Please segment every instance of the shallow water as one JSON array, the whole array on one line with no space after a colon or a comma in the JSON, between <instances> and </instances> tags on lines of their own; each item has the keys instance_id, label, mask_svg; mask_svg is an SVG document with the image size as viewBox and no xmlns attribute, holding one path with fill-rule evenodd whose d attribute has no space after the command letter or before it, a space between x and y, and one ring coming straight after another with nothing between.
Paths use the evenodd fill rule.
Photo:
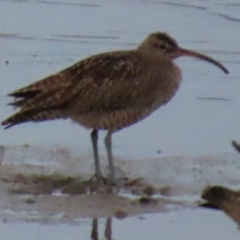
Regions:
<instances>
[{"instance_id":1,"label":"shallow water","mask_svg":"<svg viewBox=\"0 0 240 240\"><path fill-rule=\"evenodd\" d=\"M0 116L2 120L14 112L6 103L10 100L5 96L9 92L62 69L91 54L118 49L128 49L136 46L150 33L156 31L166 31L175 38L181 46L202 52L222 62L229 69L230 74L226 75L214 66L191 58L179 58L176 62L183 70L183 84L172 101L143 121L114 135L114 156L125 160L120 161L119 166L130 175L148 177L151 183L157 179L157 183L163 186L169 184L173 189L173 198L184 194L197 196L206 185L219 183L237 188L239 185L239 157L230 144L231 140L239 140L240 100L239 90L240 86L240 63L239 18L240 4L234 0L226 2L222 0L200 1L146 1L101 1L51 0L47 1L33 0L20 1L16 0L0 0L0 76L1 80L0 97L1 103ZM21 166L43 166L44 171L50 169L63 170L63 166L71 173L75 174L79 169L87 175L93 170L92 162L84 163L84 159L92 159L89 131L67 121L55 121L47 123L24 124L8 130L1 129L0 145L7 146L2 154L2 164ZM222 213L214 211L182 209L180 210L143 216L144 219L137 217L132 217L122 220L113 219L113 239L130 239L134 237L145 239L211 239L237 239L239 232L235 224ZM80 219L78 224L72 223L52 225L26 222L26 218L17 223L0 224L2 239L45 239L63 239L70 238L90 239L92 219ZM26 143L38 147L23 151L19 146ZM101 218L99 226L103 238L105 220ZM100 148L101 156L105 157L104 147L101 142ZM79 156L81 160L81 166L75 161ZM159 164L162 159L163 165Z\"/></svg>"},{"instance_id":2,"label":"shallow water","mask_svg":"<svg viewBox=\"0 0 240 240\"><path fill-rule=\"evenodd\" d=\"M0 225L1 238L14 240L23 239L27 240L36 239L56 240L69 239L94 239L92 240L103 239L109 240L116 239L127 240L136 238L140 240L151 239L153 240L161 238L167 240L175 240L176 238L180 240L187 239L194 239L198 240L205 239L210 239L214 240L223 239L228 239L235 240L239 239L239 230L237 230L235 225L220 212L213 213L203 210L201 211L185 210L164 214L155 214L128 218L124 220L110 219L82 219L75 225L68 225L64 224L58 225L54 225L30 223L27 224L19 223L4 224ZM220 222L221 220L222 226L215 223Z\"/></svg>"}]
</instances>

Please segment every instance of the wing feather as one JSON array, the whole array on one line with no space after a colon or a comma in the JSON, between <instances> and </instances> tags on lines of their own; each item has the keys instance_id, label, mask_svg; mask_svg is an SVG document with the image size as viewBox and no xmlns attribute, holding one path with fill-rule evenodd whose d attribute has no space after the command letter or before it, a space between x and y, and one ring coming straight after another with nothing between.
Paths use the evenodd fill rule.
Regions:
<instances>
[{"instance_id":1,"label":"wing feather","mask_svg":"<svg viewBox=\"0 0 240 240\"><path fill-rule=\"evenodd\" d=\"M48 119L47 112L55 113L57 110L64 112L65 109L76 111L79 113L96 109L100 111L122 108L128 104L130 98L139 99L139 91L129 91L129 88L135 88L138 84L136 76L142 73L142 69L138 66L143 66L142 62L143 60L136 51L123 51L121 52L116 52L99 54L83 60L60 72L36 82L28 86L15 91L8 95L15 97L15 101L11 104L21 108L18 113L4 121L2 124L10 126L25 121L35 121L34 116L41 116L41 112L45 113L39 120ZM60 118L61 114L56 115Z\"/></svg>"}]
</instances>

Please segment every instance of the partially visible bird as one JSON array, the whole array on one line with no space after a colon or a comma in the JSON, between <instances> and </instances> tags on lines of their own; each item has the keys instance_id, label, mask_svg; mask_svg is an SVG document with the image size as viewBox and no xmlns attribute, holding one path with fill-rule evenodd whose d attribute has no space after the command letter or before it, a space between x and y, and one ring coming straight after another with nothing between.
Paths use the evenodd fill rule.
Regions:
<instances>
[{"instance_id":1,"label":"partially visible bird","mask_svg":"<svg viewBox=\"0 0 240 240\"><path fill-rule=\"evenodd\" d=\"M202 192L202 198L207 201L205 202L200 204L200 206L208 208L218 209L222 210L239 225L240 223L240 191L235 191L226 187L220 186L210 186L205 188Z\"/></svg>"},{"instance_id":2,"label":"partially visible bird","mask_svg":"<svg viewBox=\"0 0 240 240\"><path fill-rule=\"evenodd\" d=\"M209 62L215 65L227 73L229 72L222 64L211 58L202 54L188 50L179 47L176 41L165 33L158 32L150 34L135 50L109 52L100 54L87 58L60 72L43 79L9 94L9 96L15 97L14 102L10 104L21 109L18 112L1 123L9 128L17 124L30 121L36 122L57 119L65 119L69 118L87 128L93 129L91 133L95 164L96 176L99 181L103 177L100 168L97 143L99 130L107 130L105 142L110 169L110 181L114 181L115 177L112 150L112 134L117 131L123 128L131 125L149 116L152 112L172 99L180 85L181 79L181 69L174 64L173 60L178 57L187 56L198 58Z\"/></svg>"}]
</instances>

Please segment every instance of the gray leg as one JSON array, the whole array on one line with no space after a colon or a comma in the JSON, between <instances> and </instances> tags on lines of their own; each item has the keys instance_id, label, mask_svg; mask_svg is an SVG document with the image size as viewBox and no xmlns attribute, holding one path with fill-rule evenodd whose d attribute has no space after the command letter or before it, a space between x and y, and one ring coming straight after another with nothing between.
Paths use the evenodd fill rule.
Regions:
<instances>
[{"instance_id":1,"label":"gray leg","mask_svg":"<svg viewBox=\"0 0 240 240\"><path fill-rule=\"evenodd\" d=\"M109 164L110 170L110 181L113 182L114 182L115 173L114 170L113 158L112 151L112 144L111 139L112 131L108 131L106 136L105 139L105 144L107 152Z\"/></svg>"},{"instance_id":2,"label":"gray leg","mask_svg":"<svg viewBox=\"0 0 240 240\"><path fill-rule=\"evenodd\" d=\"M97 145L98 137L98 130L96 129L94 129L91 134L91 137L93 149L95 165L95 169L97 181L101 181L102 177L101 171L100 168L99 158L98 151L98 143Z\"/></svg>"}]
</instances>

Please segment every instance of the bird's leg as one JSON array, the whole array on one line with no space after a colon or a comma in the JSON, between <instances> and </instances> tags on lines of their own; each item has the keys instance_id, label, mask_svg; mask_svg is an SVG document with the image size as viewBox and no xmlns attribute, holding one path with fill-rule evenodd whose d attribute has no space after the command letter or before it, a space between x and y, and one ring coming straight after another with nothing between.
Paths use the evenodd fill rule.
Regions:
<instances>
[{"instance_id":1,"label":"bird's leg","mask_svg":"<svg viewBox=\"0 0 240 240\"><path fill-rule=\"evenodd\" d=\"M109 130L106 135L105 140L105 144L107 152L108 159L109 163L110 171L110 179L109 179L112 184L114 181L115 173L113 161L112 148L112 142L111 140L112 132L113 131Z\"/></svg>"},{"instance_id":2,"label":"bird's leg","mask_svg":"<svg viewBox=\"0 0 240 240\"><path fill-rule=\"evenodd\" d=\"M98 151L98 143L97 145L98 139L98 131L99 130L95 129L91 132L91 137L93 149L95 165L95 169L97 181L99 182L103 179L102 174L100 168L99 158Z\"/></svg>"}]
</instances>

